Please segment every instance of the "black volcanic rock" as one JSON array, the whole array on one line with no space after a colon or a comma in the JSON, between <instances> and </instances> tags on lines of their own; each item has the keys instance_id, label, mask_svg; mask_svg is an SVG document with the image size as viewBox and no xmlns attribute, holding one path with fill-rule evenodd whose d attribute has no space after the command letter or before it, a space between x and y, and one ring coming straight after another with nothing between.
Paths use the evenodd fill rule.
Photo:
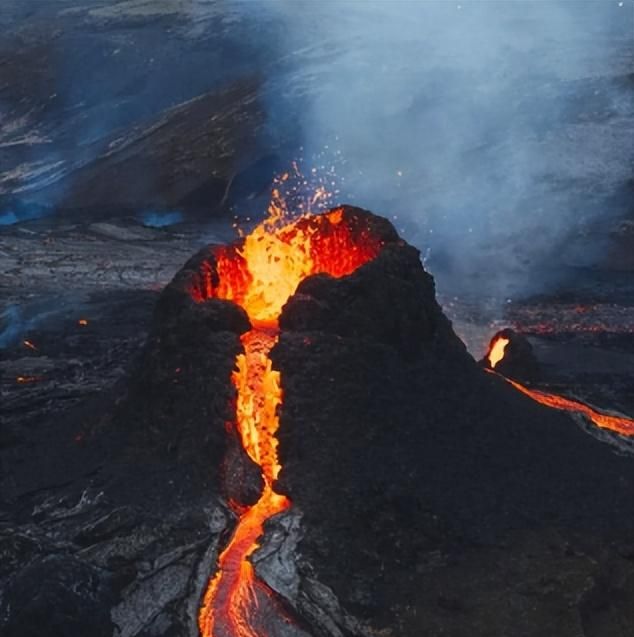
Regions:
<instances>
[{"instance_id":1,"label":"black volcanic rock","mask_svg":"<svg viewBox=\"0 0 634 637\"><path fill-rule=\"evenodd\" d=\"M540 374L540 368L539 363L533 351L532 346L526 337L509 328L507 328L496 333L490 343L490 348L498 338L504 338L508 340L504 350L504 357L496 365L495 370L504 376L518 380L529 381L534 381L538 379ZM480 363L483 367L490 367L489 360L485 357Z\"/></svg>"},{"instance_id":2,"label":"black volcanic rock","mask_svg":"<svg viewBox=\"0 0 634 637\"><path fill-rule=\"evenodd\" d=\"M152 121L142 123L123 132L119 132L107 146L108 150L75 171L71 188L58 207L70 209L102 209L106 207L133 210L146 210L155 207L173 209L181 206L212 212L222 202L230 180L239 166L237 157L258 156L255 138L264 118L257 102L257 82L245 80L220 91L206 93L166 111ZM127 178L129 174L135 175L134 179Z\"/></svg>"},{"instance_id":3,"label":"black volcanic rock","mask_svg":"<svg viewBox=\"0 0 634 637\"><path fill-rule=\"evenodd\" d=\"M433 278L425 272L415 249L397 240L390 223L348 206L344 215L357 215L359 224L387 227L392 238L376 259L341 280L318 274L305 280L283 309L280 340L271 355L281 373L284 393L279 434L282 471L277 488L292 497L292 510L270 521L253 562L282 604L301 616L300 629L319 637L374 635L476 637L505 635L610 637L634 634L632 552L634 463L587 434L570 418L536 404L478 366L464 348L435 299ZM252 503L262 487L259 471L240 448L234 424L234 389L230 380L241 336L250 326L246 313L232 302L197 298L202 286L217 277L213 245L193 256L160 295L147 341L123 386L46 423L47 432L13 448L10 466L34 478L0 499L0 633L22 637L48 617L51 634L186 637L196 632L195 620L202 593L235 520L224 502ZM272 637L296 633L290 625L269 631ZM58 468L39 461L56 453Z\"/></svg>"},{"instance_id":4,"label":"black volcanic rock","mask_svg":"<svg viewBox=\"0 0 634 637\"><path fill-rule=\"evenodd\" d=\"M405 357L412 358L422 354L425 343L433 339L437 332L448 335L451 327L434 299L433 279L415 264L419 263L418 251L407 245L389 244L378 258L364 266L361 271L338 280L326 275L318 275L307 278L299 286L296 293L287 303L280 319L280 329L291 332L318 331L343 337L357 338L379 344L391 345ZM464 351L464 346L455 339L446 338L447 346Z\"/></svg>"},{"instance_id":5,"label":"black volcanic rock","mask_svg":"<svg viewBox=\"0 0 634 637\"><path fill-rule=\"evenodd\" d=\"M344 606L373 624L401 628L400 635L418 635L427 628L414 620L426 579L425 572L440 558L454 560L477 547L507 542L516 533L557 527L563 535L583 529L599 538L633 531L634 460L615 455L610 448L587 435L566 415L541 407L500 380L483 372L465 350L435 300L433 280L425 273L415 250L407 245L392 245L349 277L339 280L320 275L306 279L286 305L281 318L282 336L273 353L274 365L281 370L284 395L279 436L283 469L278 484L304 516L305 536L299 549L322 583L332 587Z\"/></svg>"},{"instance_id":6,"label":"black volcanic rock","mask_svg":"<svg viewBox=\"0 0 634 637\"><path fill-rule=\"evenodd\" d=\"M225 495L243 504L253 504L257 499L263 485L259 469L241 448L232 410L236 393L230 380L236 356L242 349L239 336L250 329L248 317L243 309L231 302L215 299L200 303L194 302L187 288L187 283L197 264L203 263L208 254L206 248L189 261L164 291L156 306L153 329L131 379L128 395L118 410L117 422L133 424L132 436L151 457L170 456L191 475L193 483L207 484L210 479L223 481Z\"/></svg>"},{"instance_id":7,"label":"black volcanic rock","mask_svg":"<svg viewBox=\"0 0 634 637\"><path fill-rule=\"evenodd\" d=\"M82 637L89 635L96 637L109 637L113 634L114 626L110 617L110 610L116 600L112 589L97 570L69 556L52 556L35 562L26 567L5 591L0 608L0 617L7 615L11 618L4 626L2 634L6 637L38 637L44 631L52 637Z\"/></svg>"}]
</instances>

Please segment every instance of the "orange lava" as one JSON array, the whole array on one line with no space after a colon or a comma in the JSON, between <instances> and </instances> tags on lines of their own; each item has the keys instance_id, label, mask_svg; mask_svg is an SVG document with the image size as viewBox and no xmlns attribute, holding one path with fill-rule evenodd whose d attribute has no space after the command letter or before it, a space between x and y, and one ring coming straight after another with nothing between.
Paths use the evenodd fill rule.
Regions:
<instances>
[{"instance_id":1,"label":"orange lava","mask_svg":"<svg viewBox=\"0 0 634 637\"><path fill-rule=\"evenodd\" d=\"M19 376L17 377L16 378L16 383L19 384L29 384L37 382L42 380L42 378L38 376Z\"/></svg>"},{"instance_id":2,"label":"orange lava","mask_svg":"<svg viewBox=\"0 0 634 637\"><path fill-rule=\"evenodd\" d=\"M199 626L202 637L261 637L256 610L262 601L271 596L269 589L257 579L249 559L256 549L266 520L290 507L289 499L275 492L274 485L281 468L277 452L278 409L283 401L280 372L273 369L269 355L278 338L278 319L284 305L305 277L318 273L326 273L336 277L347 275L376 256L383 243L353 218L345 219L342 208L323 215L306 215L287 223L281 210L274 208L269 218L257 227L237 245L217 248L212 255L216 262L205 264L195 277L190 291L195 301L202 302L212 297L235 301L246 310L254 328L242 336L243 354L238 355L232 380L237 392L236 421L243 447L262 472L264 489L257 503L243 511L231 539L219 558L217 573L209 582L199 614Z\"/></svg>"},{"instance_id":3,"label":"orange lava","mask_svg":"<svg viewBox=\"0 0 634 637\"><path fill-rule=\"evenodd\" d=\"M583 414L597 427L610 430L625 436L634 436L634 419L619 415L602 412L580 401L539 390L530 389L518 382L499 374L503 378L516 389L539 403L552 408L564 411ZM501 336L496 336L491 343L487 356L491 369L495 369L496 365L504 358L506 348L509 343L509 339Z\"/></svg>"},{"instance_id":4,"label":"orange lava","mask_svg":"<svg viewBox=\"0 0 634 637\"><path fill-rule=\"evenodd\" d=\"M294 221L286 223L280 216L273 216L258 226L243 240L242 244L216 248L214 255L216 264L208 264L206 269L198 274L191 291L192 297L199 302L209 298L221 298L234 301L245 309L252 321L273 322L277 320L283 306L303 279L316 273L327 273L335 277L345 276L375 257L382 247L382 242L371 234L362 223L356 223L354 219L344 221L343 209L336 209L324 215L305 215Z\"/></svg>"},{"instance_id":5,"label":"orange lava","mask_svg":"<svg viewBox=\"0 0 634 637\"><path fill-rule=\"evenodd\" d=\"M508 338L497 336L490 347L487 357L491 368L495 369L496 365L504 358L506 348L509 343L510 342Z\"/></svg>"},{"instance_id":6,"label":"orange lava","mask_svg":"<svg viewBox=\"0 0 634 637\"><path fill-rule=\"evenodd\" d=\"M269 353L277 340L276 328L250 330L241 338L246 353L237 356L237 368L232 379L237 391L237 420L243 446L251 458L261 467L265 485L259 501L242 515L233 537L219 558L219 569L207 588L199 615L199 628L204 637L258 637L259 633L251 622L253 606L258 598L258 587L267 594L266 587L255 579L252 565L248 558L258 547L258 538L262 535L264 522L272 516L287 509L291 505L286 497L274 492L273 483L280 471L275 434L279 425L277 409L281 402L280 373L272 369Z\"/></svg>"},{"instance_id":7,"label":"orange lava","mask_svg":"<svg viewBox=\"0 0 634 637\"><path fill-rule=\"evenodd\" d=\"M613 415L602 412L591 407L583 402L539 390L532 390L517 382L507 378L505 378L512 386L539 403L555 409L571 412L580 413L590 419L597 427L610 430L625 436L634 436L634 420L623 416Z\"/></svg>"}]
</instances>

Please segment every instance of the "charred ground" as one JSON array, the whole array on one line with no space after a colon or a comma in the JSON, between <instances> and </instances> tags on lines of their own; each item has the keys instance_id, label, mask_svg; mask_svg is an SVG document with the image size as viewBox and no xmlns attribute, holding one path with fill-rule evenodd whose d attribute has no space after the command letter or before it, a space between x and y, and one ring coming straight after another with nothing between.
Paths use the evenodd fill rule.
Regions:
<instances>
[{"instance_id":1,"label":"charred ground","mask_svg":"<svg viewBox=\"0 0 634 637\"><path fill-rule=\"evenodd\" d=\"M557 625L557 634L574 635L580 628L593 637L626 634L632 624L630 597L633 578L631 537L634 464L580 429L572 419L539 406L477 367L436 302L433 280L422 268L416 249L395 243L351 276L336 280L319 274L304 281L281 316L282 336L272 355L282 373L284 396L279 443L283 469L279 486L302 515L302 541L289 553L296 563L294 603L299 614L319 597L315 582L333 589L345 612L320 599L329 621L305 614L306 627L317 635L364 633L348 614L397 634L495 635L512 629L536 636ZM232 523L223 498L250 501L259 489L258 478L228 428L233 389L228 381L241 332L249 328L243 313L231 303L213 300L197 305L183 292L181 272L160 296L150 320L153 299L118 292L107 305L125 317L131 353L147 340L124 377L115 372L111 386L88 389L72 410L47 411L32 401L29 410L14 408L9 430L14 434L3 447L3 614L7 635L36 634L43 619L71 635L123 626L125 635L190 634L202 588ZM57 345L60 354L85 334L73 323ZM55 396L37 382L4 395L33 392L56 405ZM40 351L4 361L5 372L42 358ZM53 353L52 338L36 331L28 336L44 350ZM116 312L97 321L90 338L99 340L99 325L109 325L111 341ZM299 539L290 524L278 528L291 544ZM195 271L207 256L204 250L183 271ZM81 354L99 366L98 346ZM62 370L50 362L51 389ZM70 619L61 608L88 609ZM81 582L70 591L68 581Z\"/></svg>"}]
</instances>

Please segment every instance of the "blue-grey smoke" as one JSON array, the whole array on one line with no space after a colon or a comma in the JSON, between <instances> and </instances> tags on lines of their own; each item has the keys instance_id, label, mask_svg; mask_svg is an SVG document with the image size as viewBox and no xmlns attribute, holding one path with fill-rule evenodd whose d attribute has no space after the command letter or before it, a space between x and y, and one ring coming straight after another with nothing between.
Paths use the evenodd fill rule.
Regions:
<instances>
[{"instance_id":1,"label":"blue-grey smoke","mask_svg":"<svg viewBox=\"0 0 634 637\"><path fill-rule=\"evenodd\" d=\"M429 266L455 285L498 296L537 290L554 281L562 261L578 262L578 255L571 255L578 234L621 214L627 203L634 156L634 113L631 72L634 6L631 0L596 2L573 0L495 2L376 0L366 2L349 0L236 2L232 5L254 12L254 21L265 15L285 25L285 36L277 41L279 65L269 79L269 109L278 125L299 120L306 156L319 152L325 167L335 165L344 199L394 217L398 227L428 255ZM600 250L600 245L591 244L584 251ZM583 254L586 262L596 255Z\"/></svg>"},{"instance_id":2,"label":"blue-grey smoke","mask_svg":"<svg viewBox=\"0 0 634 637\"><path fill-rule=\"evenodd\" d=\"M24 314L22 309L19 305L13 304L6 307L0 316L0 348L5 348L13 344L29 330L34 328L39 322L48 316L47 312L27 318Z\"/></svg>"},{"instance_id":3,"label":"blue-grey smoke","mask_svg":"<svg viewBox=\"0 0 634 637\"><path fill-rule=\"evenodd\" d=\"M151 211L147 211L138 216L140 220L145 226L159 228L167 227L174 225L183 221L183 214L177 211L157 212Z\"/></svg>"},{"instance_id":4,"label":"blue-grey smoke","mask_svg":"<svg viewBox=\"0 0 634 637\"><path fill-rule=\"evenodd\" d=\"M0 327L3 327L0 331L0 348L5 348L18 338L22 333L28 329L22 319L20 307L17 305L9 305L0 316Z\"/></svg>"},{"instance_id":5,"label":"blue-grey smoke","mask_svg":"<svg viewBox=\"0 0 634 637\"><path fill-rule=\"evenodd\" d=\"M52 317L62 315L65 310L57 297L57 304L53 303L51 298L42 297L34 301L21 305L13 303L6 306L0 312L0 349L9 347L13 345L30 331L36 329Z\"/></svg>"},{"instance_id":6,"label":"blue-grey smoke","mask_svg":"<svg viewBox=\"0 0 634 637\"><path fill-rule=\"evenodd\" d=\"M199 94L255 74L262 82L269 123L263 133L273 153L285 160L316 157L321 172L336 173L340 198L394 218L398 229L425 253L429 267L443 280L494 296L540 289L555 279L561 263L593 263L601 242L577 240L617 217L631 204L634 151L634 118L632 69L634 6L633 0L465 0L166 0L158 2L77 3L76 12L58 12L50 2L9 2L0 23L14 29L35 14L39 25L72 20L38 49L18 40L14 56L23 56L21 91L4 92L0 106L0 194L28 200L46 186L46 206L72 194L73 170L103 153L118 132ZM140 193L157 185L151 174L135 174ZM6 223L21 215L0 201L0 217ZM235 205L259 205L255 198Z\"/></svg>"},{"instance_id":7,"label":"blue-grey smoke","mask_svg":"<svg viewBox=\"0 0 634 637\"><path fill-rule=\"evenodd\" d=\"M11 225L25 221L42 218L52 213L53 209L51 206L44 206L26 202L19 201L15 201L0 208L0 226L7 225Z\"/></svg>"}]
</instances>

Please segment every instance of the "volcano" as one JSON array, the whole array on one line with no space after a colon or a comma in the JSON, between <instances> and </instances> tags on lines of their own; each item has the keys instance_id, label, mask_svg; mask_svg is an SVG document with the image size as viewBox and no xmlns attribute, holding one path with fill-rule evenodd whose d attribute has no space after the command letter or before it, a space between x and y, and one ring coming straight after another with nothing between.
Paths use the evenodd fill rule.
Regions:
<instances>
[{"instance_id":1,"label":"volcano","mask_svg":"<svg viewBox=\"0 0 634 637\"><path fill-rule=\"evenodd\" d=\"M484 370L470 356L436 301L433 278L422 267L419 252L401 239L388 221L360 208L341 206L323 214L289 219L280 210L233 245L209 245L191 258L160 295L149 338L126 383L89 412L103 414L72 459L85 467L83 489L77 512L58 517L54 565L43 548L54 540L44 531L29 531L40 543L13 542L0 614L7 636L38 635L44 617L60 634L195 635L206 637L300 637L543 634L611 636L614 625L633 629L634 570L630 540L633 528L634 460L592 435L563 409L537 402L507 379ZM73 617L56 608L90 609ZM44 576L46 595L32 595ZM73 417L85 423L87 407ZM18 528L13 537L29 537Z\"/></svg>"}]
</instances>

